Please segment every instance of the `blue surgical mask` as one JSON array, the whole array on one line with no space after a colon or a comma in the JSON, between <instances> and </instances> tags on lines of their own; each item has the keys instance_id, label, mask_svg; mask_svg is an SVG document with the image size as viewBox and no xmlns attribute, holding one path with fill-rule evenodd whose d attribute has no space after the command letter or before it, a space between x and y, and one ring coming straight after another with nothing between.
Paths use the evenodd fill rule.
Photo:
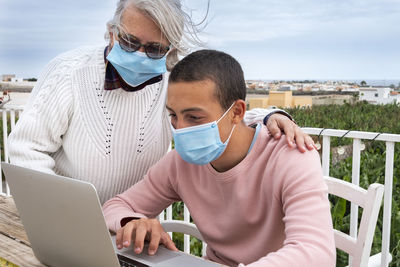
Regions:
<instances>
[{"instance_id":1,"label":"blue surgical mask","mask_svg":"<svg viewBox=\"0 0 400 267\"><path fill-rule=\"evenodd\" d=\"M133 52L127 52L122 49L117 41L114 41L114 44L111 50L107 56L107 60L113 65L119 74L126 83L133 87L135 87L157 76L166 72L166 56L160 59L153 59L149 58L146 54L139 51Z\"/></svg>"},{"instance_id":2,"label":"blue surgical mask","mask_svg":"<svg viewBox=\"0 0 400 267\"><path fill-rule=\"evenodd\" d=\"M218 126L218 122L227 114L234 104L234 102L229 109L216 121L196 126L179 129L176 130L171 124L171 126L173 137L175 144L175 148L184 161L190 163L200 165L205 165L215 160L222 155L225 150L236 125L234 125L229 136L225 142L223 143L220 138Z\"/></svg>"}]
</instances>

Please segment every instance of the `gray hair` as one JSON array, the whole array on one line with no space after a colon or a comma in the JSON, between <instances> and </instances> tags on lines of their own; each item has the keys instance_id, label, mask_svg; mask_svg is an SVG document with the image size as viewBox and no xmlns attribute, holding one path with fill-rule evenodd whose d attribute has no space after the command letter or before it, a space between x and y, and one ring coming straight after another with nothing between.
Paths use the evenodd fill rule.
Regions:
<instances>
[{"instance_id":1,"label":"gray hair","mask_svg":"<svg viewBox=\"0 0 400 267\"><path fill-rule=\"evenodd\" d=\"M196 25L188 14L183 11L180 0L119 0L113 19L107 22L107 32L105 37L108 41L110 37L109 33L117 26L120 26L123 12L127 7L133 6L149 16L156 24L171 44L174 49L167 54L167 69L171 70L174 65L179 61L178 54L185 55L189 53L192 48L202 46L204 45L197 35L200 31L197 27L204 22L208 12L209 6L209 2L208 0L207 13L202 22Z\"/></svg>"}]
</instances>

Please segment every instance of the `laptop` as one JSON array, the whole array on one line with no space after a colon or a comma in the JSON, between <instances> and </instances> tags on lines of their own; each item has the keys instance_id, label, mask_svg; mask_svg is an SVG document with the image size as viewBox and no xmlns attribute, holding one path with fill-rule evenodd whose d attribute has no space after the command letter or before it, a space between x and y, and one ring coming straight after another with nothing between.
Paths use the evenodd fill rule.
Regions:
<instances>
[{"instance_id":1,"label":"laptop","mask_svg":"<svg viewBox=\"0 0 400 267\"><path fill-rule=\"evenodd\" d=\"M102 266L106 267L121 266L135 266L139 267L156 266L188 266L195 267L218 266L222 265L181 252L172 251L160 245L155 256L147 255L147 246L140 255L134 253L132 247L116 250L115 239L110 234L107 228L95 187L89 183L57 175L45 173L5 163L1 163L4 173L29 240L36 258L46 265L58 267L83 266Z\"/></svg>"}]
</instances>

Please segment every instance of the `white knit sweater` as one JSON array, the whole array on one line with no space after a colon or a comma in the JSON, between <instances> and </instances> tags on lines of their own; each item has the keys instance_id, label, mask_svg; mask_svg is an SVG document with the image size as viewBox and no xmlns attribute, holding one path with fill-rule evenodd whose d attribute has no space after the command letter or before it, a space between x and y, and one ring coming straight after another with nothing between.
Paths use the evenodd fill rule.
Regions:
<instances>
[{"instance_id":1,"label":"white knit sweater","mask_svg":"<svg viewBox=\"0 0 400 267\"><path fill-rule=\"evenodd\" d=\"M171 139L169 121L165 107L168 74L164 74L162 81L135 92L127 92L121 89L109 91L104 90L105 65L102 47L83 47L61 54L48 64L31 94L29 102L9 138L9 154L11 163L50 173L54 173L90 182L97 190L101 203L130 187L141 179L149 168L163 156L168 149ZM260 121L268 114L268 110L256 110L246 114L248 123Z\"/></svg>"}]
</instances>

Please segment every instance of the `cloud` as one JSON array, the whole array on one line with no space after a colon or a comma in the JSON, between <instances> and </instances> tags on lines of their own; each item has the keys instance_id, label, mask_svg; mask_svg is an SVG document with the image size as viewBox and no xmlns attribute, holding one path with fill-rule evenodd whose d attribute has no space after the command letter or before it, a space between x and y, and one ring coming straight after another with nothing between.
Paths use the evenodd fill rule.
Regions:
<instances>
[{"instance_id":1,"label":"cloud","mask_svg":"<svg viewBox=\"0 0 400 267\"><path fill-rule=\"evenodd\" d=\"M244 66L246 77L298 77L303 75L310 78L338 76L377 77L387 75L400 77L400 70L396 64L400 59L400 53L397 45L400 41L400 0L233 0L211 0L206 26L200 37L207 42L207 47L226 51L236 57ZM37 76L49 60L58 54L81 45L104 44L105 23L112 17L117 1L79 0L61 1L47 0L0 0L0 73L13 73L28 77ZM195 22L199 22L205 17L208 0L182 0L184 8L193 18Z\"/></svg>"},{"instance_id":2,"label":"cloud","mask_svg":"<svg viewBox=\"0 0 400 267\"><path fill-rule=\"evenodd\" d=\"M97 1L91 0L79 1L75 0L65 1L40 0L36 1L20 0L16 1L8 0L0 0L0 74L12 72L24 76L37 76L39 72L49 60L58 54L67 50L83 45L104 43L104 35L106 28L105 24L112 17L116 4L116 0L110 1Z\"/></svg>"},{"instance_id":3,"label":"cloud","mask_svg":"<svg viewBox=\"0 0 400 267\"><path fill-rule=\"evenodd\" d=\"M400 40L400 1L354 0L339 1L335 0L320 1L316 0L265 1L257 0L252 1L236 0L228 3L224 1L213 1L210 10L209 24L201 37L208 42L208 47L225 51L236 57L242 65L247 78L341 78L377 78L381 77L392 78L400 77L400 70L396 64L400 59L400 51L396 47Z\"/></svg>"},{"instance_id":4,"label":"cloud","mask_svg":"<svg viewBox=\"0 0 400 267\"><path fill-rule=\"evenodd\" d=\"M93 39L97 40L102 39L105 28L105 23L112 15L113 6L107 1L95 1L91 0L81 1L52 1L48 0L30 1L25 0L13 1L9 0L4 2L4 6L0 12L0 34L3 40L0 44L1 48L5 46L21 49L28 49L31 47L62 45L64 43L75 42L74 39L84 43Z\"/></svg>"},{"instance_id":5,"label":"cloud","mask_svg":"<svg viewBox=\"0 0 400 267\"><path fill-rule=\"evenodd\" d=\"M211 2L209 24L205 32L202 36L208 41L211 46L225 46L236 41L240 42L244 40L253 41L259 41L290 37L310 35L316 32L320 33L327 29L332 33L339 34L343 31L345 32L354 26L358 32L360 27L378 24L383 20L392 20L398 23L400 12L400 1L393 1L387 0L379 1L375 0L343 1L331 0L327 1L307 0L301 0L281 1L271 0L267 1L263 0L245 1L247 0L236 0L228 3L225 1L215 1ZM389 25L384 26L394 29L396 24Z\"/></svg>"}]
</instances>

